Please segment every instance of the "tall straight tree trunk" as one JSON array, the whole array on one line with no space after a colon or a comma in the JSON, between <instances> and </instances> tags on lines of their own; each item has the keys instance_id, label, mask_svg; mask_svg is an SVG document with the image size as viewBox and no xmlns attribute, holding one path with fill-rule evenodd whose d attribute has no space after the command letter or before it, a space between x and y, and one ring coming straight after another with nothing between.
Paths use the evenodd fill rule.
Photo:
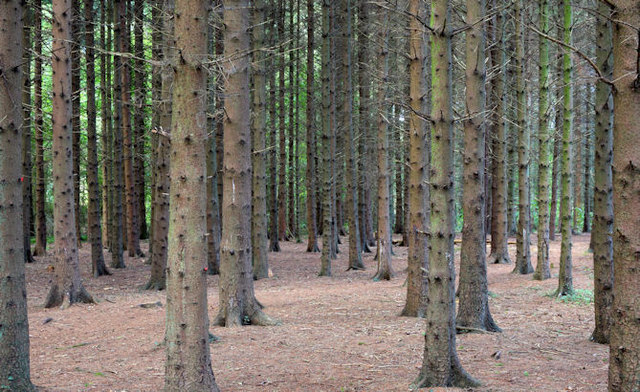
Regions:
<instances>
[{"instance_id":1,"label":"tall straight tree trunk","mask_svg":"<svg viewBox=\"0 0 640 392\"><path fill-rule=\"evenodd\" d=\"M289 174L287 178L287 197L288 225L290 236L293 238L297 237L295 222L295 208L296 210L294 189L295 179L294 149L295 139L295 98L297 94L295 91L295 79L297 78L294 74L295 61L294 56L294 51L296 51L294 36L294 0L288 1L289 22L288 57L288 77L289 81L288 86L288 118L287 131L288 129L287 165L289 169Z\"/></svg>"},{"instance_id":2,"label":"tall straight tree trunk","mask_svg":"<svg viewBox=\"0 0 640 392\"><path fill-rule=\"evenodd\" d=\"M277 113L276 109L277 99L277 91L275 66L277 66L277 60L273 56L269 63L273 72L270 72L269 85L270 85L269 94L269 127L270 131L267 135L267 145L269 149L268 158L268 164L269 180L267 188L267 202L269 210L269 252L280 252L278 221L277 183L278 179L277 174L278 169L277 164L277 143L276 139L277 129ZM270 45L273 46L278 42L278 35L277 23L273 22L270 33ZM270 10L269 19L273 21L277 18L277 7L273 6Z\"/></svg>"},{"instance_id":3,"label":"tall straight tree trunk","mask_svg":"<svg viewBox=\"0 0 640 392\"><path fill-rule=\"evenodd\" d=\"M360 1L358 5L358 34L357 38L358 52L359 120L360 133L359 138L359 171L360 175L359 182L360 189L359 194L359 204L361 243L362 249L367 253L371 252L370 245L373 238L371 192L371 183L373 177L368 169L371 161L371 138L371 99L370 28L370 5L365 1Z\"/></svg>"},{"instance_id":4,"label":"tall straight tree trunk","mask_svg":"<svg viewBox=\"0 0 640 392\"><path fill-rule=\"evenodd\" d=\"M123 241L123 186L124 188L123 179L124 174L123 165L123 138L122 109L123 103L121 98L123 89L121 76L122 58L116 55L114 57L113 74L113 84L114 84L112 96L115 103L115 114L113 119L112 146L111 178L113 183L111 201L112 206L109 210L112 216L111 233L111 251L112 257L111 268L125 268L124 256L123 251L124 246ZM123 34L120 22L121 5L125 0L114 0L112 4L112 19L114 31L114 48L120 49L123 44Z\"/></svg>"},{"instance_id":5,"label":"tall straight tree trunk","mask_svg":"<svg viewBox=\"0 0 640 392\"><path fill-rule=\"evenodd\" d=\"M427 236L429 224L429 211L427 205L427 166L426 162L427 150L427 125L424 119L418 114L422 112L424 105L423 94L425 90L423 80L425 63L423 27L419 21L426 15L426 5L419 0L409 0L409 72L410 80L409 103L411 108L409 120L409 156L408 185L409 189L408 200L408 258L407 292L405 305L401 315L412 317L424 317L426 309L427 282L425 272L428 268L428 245Z\"/></svg>"},{"instance_id":6,"label":"tall straight tree trunk","mask_svg":"<svg viewBox=\"0 0 640 392\"><path fill-rule=\"evenodd\" d=\"M582 113L582 106L574 103L579 101L580 88L573 89L574 99L573 109L575 113L573 121L575 125L573 131L573 165L571 171L573 177L572 181L573 203L573 224L572 232L579 233L581 228L578 221L579 216L579 212L584 212L583 193L583 184L582 180L583 174L583 143L584 135L581 128L581 123L586 121L586 117L587 113Z\"/></svg>"},{"instance_id":7,"label":"tall straight tree trunk","mask_svg":"<svg viewBox=\"0 0 640 392\"><path fill-rule=\"evenodd\" d=\"M44 143L44 135L42 87L42 11L41 0L35 0L33 4L34 10L34 51L35 55L34 68L34 107L35 137L35 237L36 241L33 256L46 256L47 232L45 206L46 195L45 178Z\"/></svg>"},{"instance_id":8,"label":"tall straight tree trunk","mask_svg":"<svg viewBox=\"0 0 640 392\"><path fill-rule=\"evenodd\" d=\"M561 109L556 109L556 117L554 133L553 154L552 159L553 159L551 179L551 195L550 208L549 231L549 237L550 241L555 241L556 237L557 226L558 194L558 188L559 182L558 180L560 167L562 138L560 132L562 121Z\"/></svg>"},{"instance_id":9,"label":"tall straight tree trunk","mask_svg":"<svg viewBox=\"0 0 640 392\"><path fill-rule=\"evenodd\" d=\"M378 62L379 84L377 94L377 155L378 177L377 185L378 207L377 215L378 227L377 252L376 256L377 264L377 271L373 278L375 281L382 280L390 280L394 275L391 258L392 253L391 246L390 195L389 143L388 130L388 118L387 103L389 75L389 61L388 57L389 47L389 11L383 7L379 7L378 11L379 19L378 34L379 46Z\"/></svg>"},{"instance_id":10,"label":"tall straight tree trunk","mask_svg":"<svg viewBox=\"0 0 640 392\"><path fill-rule=\"evenodd\" d=\"M207 174L207 241L208 275L219 275L220 259L221 222L220 215L219 196L217 191L218 177L218 160L217 153L218 149L215 131L217 126L218 118L216 114L216 104L221 95L216 92L219 75L209 75L207 79L209 93L207 101L208 102L207 121L209 130L215 130L209 136L207 143L207 156L206 160ZM216 50L215 43L217 19L215 11L209 13L208 34L208 53L213 56Z\"/></svg>"},{"instance_id":11,"label":"tall straight tree trunk","mask_svg":"<svg viewBox=\"0 0 640 392\"><path fill-rule=\"evenodd\" d=\"M73 171L74 202L75 216L75 223L78 246L80 246L82 238L81 231L80 181L80 163L81 159L80 155L81 151L80 144L81 140L80 115L81 87L81 77L80 73L81 63L81 33L83 29L83 22L80 13L81 1L75 1L71 3L71 62L72 123L72 137Z\"/></svg>"},{"instance_id":12,"label":"tall straight tree trunk","mask_svg":"<svg viewBox=\"0 0 640 392\"><path fill-rule=\"evenodd\" d=\"M524 67L524 43L523 0L515 0L515 31L516 49L515 56L516 78L516 92L517 98L516 107L518 138L518 185L519 191L518 212L517 243L516 264L513 273L528 274L533 272L530 257L530 214L529 191L530 137L526 122L526 97Z\"/></svg>"},{"instance_id":13,"label":"tall straight tree trunk","mask_svg":"<svg viewBox=\"0 0 640 392\"><path fill-rule=\"evenodd\" d=\"M191 391L219 391L212 370L208 334L207 280L206 215L206 151L207 129L206 113L207 105L207 75L202 63L207 59L207 30L209 1L177 0L175 4L175 47L181 58L176 63L172 118L171 168L170 173L171 182L167 282L167 304L165 329L166 354L164 388L166 392Z\"/></svg>"},{"instance_id":14,"label":"tall straight tree trunk","mask_svg":"<svg viewBox=\"0 0 640 392\"><path fill-rule=\"evenodd\" d=\"M278 74L279 91L278 92L279 140L279 154L278 185L277 189L278 193L277 199L278 205L278 236L279 240L288 241L287 212L287 195L286 168L287 164L286 147L286 132L287 128L285 120L286 116L285 97L285 70L286 66L284 49L279 55ZM277 19L278 34L279 42L284 42L285 22L285 4L284 0L279 0Z\"/></svg>"},{"instance_id":15,"label":"tall straight tree trunk","mask_svg":"<svg viewBox=\"0 0 640 392\"><path fill-rule=\"evenodd\" d=\"M584 215L582 231L584 233L591 233L591 220L592 206L591 187L592 179L591 181L593 142L593 133L591 129L591 125L589 119L591 111L591 88L590 84L585 85L586 93L584 102L585 108L585 127L583 144L584 152L583 179L584 207L583 215ZM590 250L592 250L592 244L590 241Z\"/></svg>"},{"instance_id":16,"label":"tall straight tree trunk","mask_svg":"<svg viewBox=\"0 0 640 392\"><path fill-rule=\"evenodd\" d=\"M610 336L609 392L638 391L640 386L640 303L638 296L640 289L640 260L638 253L640 246L640 220L637 215L640 210L640 149L640 124L637 120L637 116L640 111L640 82L638 70L638 50L639 40L637 26L640 26L640 11L637 1L627 0L613 1L616 6L613 11L613 68L614 92L613 171L613 208L615 214L613 234L615 284L613 291L612 322Z\"/></svg>"},{"instance_id":17,"label":"tall straight tree trunk","mask_svg":"<svg viewBox=\"0 0 640 392\"><path fill-rule=\"evenodd\" d=\"M614 278L613 255L613 224L614 220L612 192L613 188L612 177L613 141L613 99L611 86L601 79L596 82L595 125L594 191L594 215L592 236L594 268L594 292L595 326L591 339L598 343L605 344L609 343L610 331L613 316L612 311ZM610 18L611 10L605 3L598 3L596 60L599 68L606 77L611 78L613 62L612 55L612 34Z\"/></svg>"},{"instance_id":18,"label":"tall straight tree trunk","mask_svg":"<svg viewBox=\"0 0 640 392\"><path fill-rule=\"evenodd\" d=\"M78 243L76 235L73 182L72 110L71 103L72 92L71 87L71 27L70 0L54 0L52 6L53 13L52 68L53 82L52 93L53 155L55 264L50 288L45 301L45 307L50 308L62 305L66 307L77 302L93 303L93 299L83 286L79 270L78 255Z\"/></svg>"},{"instance_id":19,"label":"tall straight tree trunk","mask_svg":"<svg viewBox=\"0 0 640 392\"><path fill-rule=\"evenodd\" d=\"M470 27L466 34L466 97L467 119L464 123L463 184L463 210L464 220L463 224L460 266L460 281L458 290L459 306L457 322L458 326L491 331L501 331L493 319L489 308L486 258L485 183L485 94L486 70L485 35L482 23L486 16L486 0L467 0L467 21Z\"/></svg>"},{"instance_id":20,"label":"tall straight tree trunk","mask_svg":"<svg viewBox=\"0 0 640 392\"><path fill-rule=\"evenodd\" d=\"M163 290L166 286L166 268L168 256L168 242L170 210L170 202L169 198L171 185L170 172L171 161L170 156L171 151L172 111L172 103L174 80L174 68L176 64L176 41L174 33L174 15L175 4L174 0L163 0L162 26L163 42L162 48L161 89L161 103L159 109L159 127L156 146L156 155L154 175L154 217L152 221L152 238L151 273L150 278L144 288L148 290Z\"/></svg>"},{"instance_id":21,"label":"tall straight tree trunk","mask_svg":"<svg viewBox=\"0 0 640 392\"><path fill-rule=\"evenodd\" d=\"M315 13L314 0L307 0L307 54L306 63L307 67L306 82L306 119L307 123L306 144L306 156L307 160L306 173L307 201L306 209L307 211L307 229L308 233L307 252L318 252L318 231L316 207L318 196L318 187L316 163L317 146L316 135L315 87L314 83L315 65Z\"/></svg>"},{"instance_id":22,"label":"tall straight tree trunk","mask_svg":"<svg viewBox=\"0 0 640 392\"><path fill-rule=\"evenodd\" d=\"M563 104L563 138L562 171L561 228L562 238L559 271L559 282L556 296L570 295L573 291L572 270L572 217L573 213L572 196L572 158L573 128L573 97L572 78L573 68L570 50L565 49L563 57L563 83L564 87ZM571 44L573 16L572 7L569 0L563 0L563 41L567 46Z\"/></svg>"},{"instance_id":23,"label":"tall straight tree trunk","mask_svg":"<svg viewBox=\"0 0 640 392\"><path fill-rule=\"evenodd\" d=\"M252 229L251 234L253 275L254 279L268 278L268 255L266 234L267 230L266 179L266 114L265 109L266 97L265 57L263 52L265 35L264 28L266 6L264 0L254 0L254 6L252 15L253 53L252 65L253 73L253 90L251 131L253 151L251 155L253 168L252 187Z\"/></svg>"},{"instance_id":24,"label":"tall straight tree trunk","mask_svg":"<svg viewBox=\"0 0 640 392\"><path fill-rule=\"evenodd\" d=\"M31 61L32 39L33 10L27 8L24 13L24 28L22 40L24 67L22 74L22 108L23 112L22 139L22 155L21 159L23 174L22 180L23 208L23 236L24 262L29 263L34 262L33 256L31 252L31 232L32 210L32 146L31 142L33 130L33 124L31 118L32 109L31 104L32 100L31 95Z\"/></svg>"},{"instance_id":25,"label":"tall straight tree trunk","mask_svg":"<svg viewBox=\"0 0 640 392\"><path fill-rule=\"evenodd\" d=\"M506 60L504 35L505 31L503 13L498 10L493 23L493 35L494 41L491 53L492 64L498 71L491 81L492 85L493 103L495 107L493 114L493 126L495 130L492 134L493 153L491 191L491 252L488 258L488 263L497 264L509 264L511 261L508 250L508 183L513 181L507 180L508 166L507 147L509 131L505 117L507 104L509 103L505 88L506 72ZM504 3L495 0L494 5L500 7Z\"/></svg>"},{"instance_id":26,"label":"tall straight tree trunk","mask_svg":"<svg viewBox=\"0 0 640 392\"><path fill-rule=\"evenodd\" d=\"M110 274L106 267L103 254L101 223L101 199L98 175L97 132L96 126L95 77L94 32L93 18L94 12L94 5L93 0L84 0L85 33L86 83L87 105L87 181L89 197L88 214L88 237L91 247L92 274L96 277Z\"/></svg>"},{"instance_id":27,"label":"tall straight tree trunk","mask_svg":"<svg viewBox=\"0 0 640 392\"><path fill-rule=\"evenodd\" d=\"M332 237L332 198L332 183L333 181L331 167L331 142L332 134L330 116L331 116L330 89L331 78L330 74L331 56L330 29L330 0L322 0L322 37L321 62L322 114L321 150L319 155L322 160L322 165L320 169L322 181L322 218L323 222L322 227L322 242L321 265L319 276L331 276L331 264L333 240Z\"/></svg>"},{"instance_id":28,"label":"tall straight tree trunk","mask_svg":"<svg viewBox=\"0 0 640 392\"><path fill-rule=\"evenodd\" d=\"M425 347L422 367L414 385L419 388L442 386L471 387L479 384L462 367L458 358L456 346L455 279L454 260L454 204L453 147L452 90L452 57L450 25L449 21L451 4L449 0L434 0L431 4L430 30L434 32L431 37L431 82L432 90L431 167L438 170L432 170L430 177L431 227L428 281L427 307L425 316L428 326L425 332Z\"/></svg>"},{"instance_id":29,"label":"tall straight tree trunk","mask_svg":"<svg viewBox=\"0 0 640 392\"><path fill-rule=\"evenodd\" d=\"M144 16L145 0L134 0L134 51L135 55L134 84L135 99L133 143L134 152L133 161L134 190L135 192L136 205L138 220L138 237L144 239L148 238L148 230L146 221L145 174L145 133L146 127L147 85L147 74L145 68L144 31Z\"/></svg>"},{"instance_id":30,"label":"tall straight tree trunk","mask_svg":"<svg viewBox=\"0 0 640 392\"><path fill-rule=\"evenodd\" d=\"M133 164L133 134L131 120L131 85L130 81L131 69L131 62L129 58L123 58L119 76L122 84L121 97L122 106L121 113L121 119L123 139L124 159L123 167L124 171L126 208L126 228L127 248L129 257L133 257L144 256L140 250L139 237L138 212L139 208L136 197ZM129 17L129 0L123 0L119 1L120 10L119 15L120 19L113 22L119 23L121 36L119 48L121 53L129 53L131 50L129 27L127 21Z\"/></svg>"},{"instance_id":31,"label":"tall straight tree trunk","mask_svg":"<svg viewBox=\"0 0 640 392\"><path fill-rule=\"evenodd\" d=\"M351 48L352 32L351 0L340 0L340 8L339 12L345 25L341 27L340 44L341 53L340 53L343 95L342 116L343 131L347 140L344 147L345 155L344 161L346 166L345 170L346 188L346 216L349 229L349 265L348 269L359 270L365 269L362 259L358 215L357 181L358 175L356 167L355 147L357 142L355 135L353 120L353 95L352 72L352 52Z\"/></svg>"},{"instance_id":32,"label":"tall straight tree trunk","mask_svg":"<svg viewBox=\"0 0 640 392\"><path fill-rule=\"evenodd\" d=\"M250 37L248 31L250 24L250 2L246 0L224 1L224 57L230 60L223 65L225 98L224 113L224 149L223 214L219 292L219 312L214 324L229 327L249 324L260 325L274 325L278 322L266 315L255 297L251 267L252 256L251 239L251 201L252 179L250 112L249 70L250 66Z\"/></svg>"},{"instance_id":33,"label":"tall straight tree trunk","mask_svg":"<svg viewBox=\"0 0 640 392\"><path fill-rule=\"evenodd\" d=\"M22 1L13 0L0 2L0 69L2 76L0 92L0 155L0 177L4 180L0 190L0 267L0 308L0 377L1 383L10 390L30 392L36 390L30 379L30 358L29 325L27 315L26 280L25 275L23 239L23 220L22 165L16 164L22 160L22 134L23 112L20 104L23 72L23 15L25 7Z\"/></svg>"},{"instance_id":34,"label":"tall straight tree trunk","mask_svg":"<svg viewBox=\"0 0 640 392\"><path fill-rule=\"evenodd\" d=\"M538 226L537 230L538 238L537 264L533 278L537 280L545 280L551 278L549 258L549 201L551 158L552 137L549 128L550 109L549 96L550 79L549 74L549 44L547 38L539 37L539 83L540 87L539 96L539 125L538 130L539 150L538 171L539 175L538 188ZM540 31L549 35L549 0L539 0Z\"/></svg>"}]
</instances>

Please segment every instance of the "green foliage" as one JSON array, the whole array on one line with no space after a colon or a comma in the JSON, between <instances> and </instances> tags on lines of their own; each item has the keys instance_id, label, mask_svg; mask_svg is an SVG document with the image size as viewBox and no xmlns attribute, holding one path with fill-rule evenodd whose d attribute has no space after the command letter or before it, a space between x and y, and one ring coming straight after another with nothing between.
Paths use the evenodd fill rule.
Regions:
<instances>
[{"instance_id":1,"label":"green foliage","mask_svg":"<svg viewBox=\"0 0 640 392\"><path fill-rule=\"evenodd\" d=\"M566 304L571 304L583 306L590 305L594 303L594 295L592 290L584 289L575 289L572 294L563 296L557 296L556 290L549 292L545 294L546 297L555 298L556 300Z\"/></svg>"}]
</instances>

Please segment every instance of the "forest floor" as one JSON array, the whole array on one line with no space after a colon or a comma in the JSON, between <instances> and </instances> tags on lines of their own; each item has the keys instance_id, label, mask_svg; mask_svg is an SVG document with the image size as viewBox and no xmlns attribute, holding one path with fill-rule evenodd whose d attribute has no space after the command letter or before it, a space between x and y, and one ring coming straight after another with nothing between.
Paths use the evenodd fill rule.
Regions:
<instances>
[{"instance_id":1,"label":"forest floor","mask_svg":"<svg viewBox=\"0 0 640 392\"><path fill-rule=\"evenodd\" d=\"M273 278L255 282L256 293L268 314L281 320L282 326L268 327L210 328L221 340L211 345L213 369L221 391L377 391L408 391L422 363L425 324L423 320L398 316L404 304L407 248L396 247L393 262L397 276L391 281L372 282L376 267L372 254L365 254L366 271L346 271L347 245L343 240L342 252L333 265L334 277L318 278L320 254L307 254L305 244L282 242L283 252L269 254ZM150 269L142 259L127 259L127 269L112 271L114 275L95 279L90 276L89 246L85 243L81 251L81 269L86 287L98 302L94 305L75 305L65 310L42 308L50 277L47 258L27 267L32 379L41 391L158 391L162 390L165 358L163 346L165 292L140 291L138 287L146 282ZM592 256L588 251L589 235L574 236L574 287L581 290L569 302L548 297L556 289L560 243L556 240L551 247L552 273L554 278L543 282L533 281L531 276L512 275L513 265L488 265L491 312L503 333L458 335L457 344L461 362L467 371L484 383L479 391L606 391L608 348L588 341L593 325L593 305L586 290L592 290ZM217 276L208 279L209 317L215 317L218 306ZM536 248L533 236L532 259L535 265ZM515 259L515 245L510 245L511 258ZM160 301L162 306L140 307Z\"/></svg>"}]
</instances>

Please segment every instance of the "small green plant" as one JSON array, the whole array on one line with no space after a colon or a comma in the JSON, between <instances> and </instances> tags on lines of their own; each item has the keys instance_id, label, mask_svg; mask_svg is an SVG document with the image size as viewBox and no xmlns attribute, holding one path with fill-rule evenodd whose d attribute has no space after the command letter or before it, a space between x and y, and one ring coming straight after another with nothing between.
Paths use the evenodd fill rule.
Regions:
<instances>
[{"instance_id":1,"label":"small green plant","mask_svg":"<svg viewBox=\"0 0 640 392\"><path fill-rule=\"evenodd\" d=\"M552 291L545 294L546 297L555 298L559 301L569 304L582 305L589 305L594 303L594 298L593 291L586 289L575 289L572 294L568 295L562 296L557 297L556 291Z\"/></svg>"}]
</instances>

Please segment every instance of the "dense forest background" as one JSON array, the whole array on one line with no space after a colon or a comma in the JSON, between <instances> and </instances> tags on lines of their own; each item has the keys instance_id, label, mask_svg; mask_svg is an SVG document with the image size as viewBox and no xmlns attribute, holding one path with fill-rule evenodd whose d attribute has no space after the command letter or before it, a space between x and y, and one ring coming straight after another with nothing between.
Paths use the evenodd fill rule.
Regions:
<instances>
[{"instance_id":1,"label":"dense forest background","mask_svg":"<svg viewBox=\"0 0 640 392\"><path fill-rule=\"evenodd\" d=\"M638 13L633 1L559 0L359 1L267 0L245 1L109 0L6 2L0 48L7 64L0 63L6 86L20 85L20 116L16 116L17 89L7 91L0 123L7 130L21 122L19 136L2 139L5 179L19 175L20 211L2 222L20 225L20 246L3 238L8 254L22 248L26 264L43 260L51 280L44 308L95 302L95 294L84 287L82 247L89 247L92 277L108 276L141 260L149 267L142 290L167 290L165 389L175 390L190 377L216 391L208 344L210 326L281 325L255 296L254 281L274 277L270 262L291 243L307 243L299 257L316 260L320 277L337 275L331 265L345 259L348 272L366 271L369 253L375 262L374 283L406 274L403 316L426 318L425 355L415 386L478 386L478 381L463 369L456 351L456 332L499 333L503 330L490 311L489 264L513 264L512 273L542 281L556 277L559 283L550 296L579 302L586 294L594 308L593 342L611 344L610 391L637 385L638 369L626 363L637 354L637 261L633 261L637 195L637 157L633 124L638 80L631 53L637 50ZM574 289L573 236L592 232L587 249L593 253L592 291ZM207 315L207 275L219 275L219 308L211 322ZM406 246L406 270L397 270L397 256ZM7 277L17 274L24 285L24 267L16 267ZM557 236L559 252L551 247Z\"/></svg>"}]
</instances>

